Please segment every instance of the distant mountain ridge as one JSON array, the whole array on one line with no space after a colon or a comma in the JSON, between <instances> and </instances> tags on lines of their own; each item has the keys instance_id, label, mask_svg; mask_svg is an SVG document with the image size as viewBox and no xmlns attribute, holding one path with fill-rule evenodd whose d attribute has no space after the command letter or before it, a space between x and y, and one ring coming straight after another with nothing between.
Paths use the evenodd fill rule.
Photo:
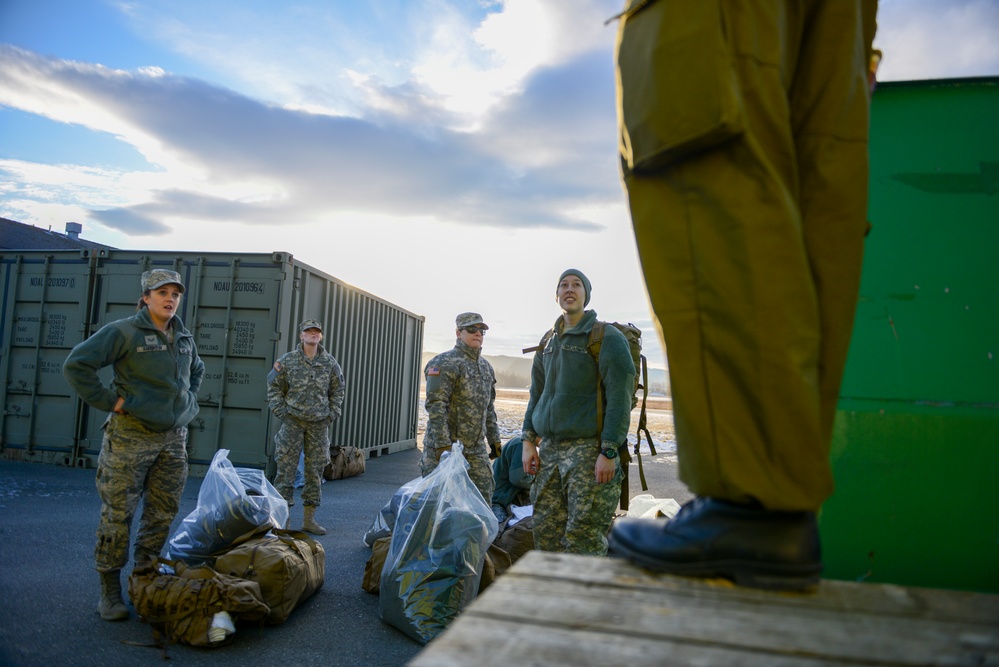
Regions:
<instances>
[{"instance_id":1,"label":"distant mountain ridge","mask_svg":"<svg viewBox=\"0 0 999 667\"><path fill-rule=\"evenodd\" d=\"M497 378L497 386L502 388L521 389L529 388L531 368L533 361L533 355L526 355L522 358L503 355L482 355L492 365ZM650 395L666 395L668 387L668 378L665 370L649 368L649 377ZM426 366L427 362L439 353L433 352L423 352L422 357L422 367Z\"/></svg>"}]
</instances>

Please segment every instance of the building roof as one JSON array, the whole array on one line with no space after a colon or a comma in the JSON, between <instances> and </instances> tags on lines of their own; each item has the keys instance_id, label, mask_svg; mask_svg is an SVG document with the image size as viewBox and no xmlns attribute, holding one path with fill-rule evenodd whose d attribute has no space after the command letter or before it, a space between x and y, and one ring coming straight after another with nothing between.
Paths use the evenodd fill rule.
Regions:
<instances>
[{"instance_id":1,"label":"building roof","mask_svg":"<svg viewBox=\"0 0 999 667\"><path fill-rule=\"evenodd\" d=\"M0 217L0 250L63 250L113 248L109 246L80 238L82 225L72 222L66 223L66 231L61 233L48 229L48 230Z\"/></svg>"}]
</instances>

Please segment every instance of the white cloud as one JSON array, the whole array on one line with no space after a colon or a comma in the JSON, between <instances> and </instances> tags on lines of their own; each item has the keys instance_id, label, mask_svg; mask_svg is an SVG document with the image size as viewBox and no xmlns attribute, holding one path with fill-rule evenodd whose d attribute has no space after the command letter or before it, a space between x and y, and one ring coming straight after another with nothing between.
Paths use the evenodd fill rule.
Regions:
<instances>
[{"instance_id":1,"label":"white cloud","mask_svg":"<svg viewBox=\"0 0 999 667\"><path fill-rule=\"evenodd\" d=\"M320 116L269 106L229 90L168 74L151 76L49 59L9 47L0 47L0 94L18 108L117 135L140 150L163 173L138 175L133 186L144 180L150 188L143 201L129 202L135 216L182 220L187 214L202 219L225 221L237 216L250 224L284 220L319 220L337 211L363 211L407 217L426 216L478 226L505 226L593 228L591 223L567 217L563 211L585 197L619 198L612 152L613 112L603 109L606 142L573 141L593 119L563 117L546 138L550 145L562 147L538 170L515 165L478 138L444 128L413 124L397 116L377 116L374 122L351 118ZM578 164L604 164L605 177L593 182L580 182ZM100 217L108 224L134 219L104 212ZM381 91L402 105L420 103L404 97ZM27 67L33 76L15 76ZM250 201L265 205L253 209L246 206Z\"/></svg>"},{"instance_id":2,"label":"white cloud","mask_svg":"<svg viewBox=\"0 0 999 667\"><path fill-rule=\"evenodd\" d=\"M999 75L999 2L992 0L882 0L879 4L877 33L874 44L885 53L877 76L881 81L904 80L917 80Z\"/></svg>"},{"instance_id":3,"label":"white cloud","mask_svg":"<svg viewBox=\"0 0 999 667\"><path fill-rule=\"evenodd\" d=\"M439 25L430 44L421 52L413 69L415 81L442 97L445 108L465 117L467 129L477 129L482 116L507 97L519 94L530 77L540 69L561 66L584 53L598 48L606 52L613 36L613 29L602 26L602 20L608 13L612 3L575 0L563 0L540 3L533 0L509 0L498 4L498 11L488 14L474 31L462 18Z\"/></svg>"},{"instance_id":4,"label":"white cloud","mask_svg":"<svg viewBox=\"0 0 999 667\"><path fill-rule=\"evenodd\" d=\"M168 170L183 171L190 175L194 165L178 160L163 143L143 128L141 123L132 121L121 110L129 104L127 97L131 91L143 86L155 85L168 78L159 68L144 68L138 74L91 64L51 59L14 47L0 44L0 88L3 92L3 105L64 123L82 126L95 131L111 134L136 148L147 160Z\"/></svg>"}]
</instances>

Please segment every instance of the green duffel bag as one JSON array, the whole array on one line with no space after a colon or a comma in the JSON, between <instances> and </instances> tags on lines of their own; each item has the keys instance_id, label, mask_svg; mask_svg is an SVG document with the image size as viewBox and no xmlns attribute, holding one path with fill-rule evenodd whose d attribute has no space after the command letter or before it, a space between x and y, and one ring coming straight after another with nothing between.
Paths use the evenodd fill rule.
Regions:
<instances>
[{"instance_id":1,"label":"green duffel bag","mask_svg":"<svg viewBox=\"0 0 999 667\"><path fill-rule=\"evenodd\" d=\"M265 621L270 624L282 624L297 606L323 586L325 575L325 551L322 545L301 531L275 529L261 537L254 537L237 545L217 559L215 569L219 572L258 583L264 600L271 609Z\"/></svg>"}]
</instances>

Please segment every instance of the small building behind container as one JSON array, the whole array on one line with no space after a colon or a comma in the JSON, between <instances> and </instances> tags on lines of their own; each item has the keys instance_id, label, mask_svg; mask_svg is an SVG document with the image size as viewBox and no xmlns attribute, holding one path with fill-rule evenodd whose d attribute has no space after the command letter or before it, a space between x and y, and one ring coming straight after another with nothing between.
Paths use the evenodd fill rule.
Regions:
<instances>
[{"instance_id":1,"label":"small building behind container","mask_svg":"<svg viewBox=\"0 0 999 667\"><path fill-rule=\"evenodd\" d=\"M258 254L146 252L100 248L75 251L19 251L0 255L3 288L0 294L0 405L0 449L4 458L83 467L96 466L106 414L83 403L62 376L62 365L70 350L104 325L135 313L142 272L156 267L179 272L186 289L179 316L193 334L207 370L199 394L200 413L190 425L189 460L193 473L202 473L218 449L226 448L234 465L274 471L273 436L280 424L270 413L266 401L266 377L275 359L298 344L298 323L315 318L324 324L324 345L343 367L347 389L342 418L331 426L331 444L357 446L373 457L417 446L420 367L424 318L347 284L284 253ZM109 383L112 370L105 368L101 376Z\"/></svg>"}]
</instances>

